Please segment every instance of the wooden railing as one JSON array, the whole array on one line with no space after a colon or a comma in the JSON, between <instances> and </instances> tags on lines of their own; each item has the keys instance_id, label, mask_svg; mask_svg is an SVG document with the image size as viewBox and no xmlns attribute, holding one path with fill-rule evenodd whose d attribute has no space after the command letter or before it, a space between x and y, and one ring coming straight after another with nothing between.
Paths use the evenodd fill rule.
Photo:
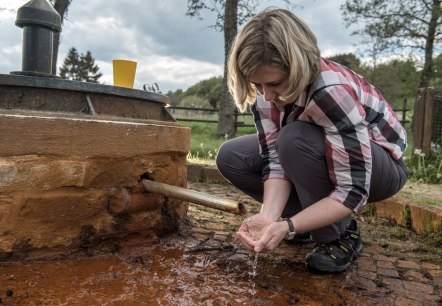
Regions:
<instances>
[{"instance_id":1,"label":"wooden railing","mask_svg":"<svg viewBox=\"0 0 442 306\"><path fill-rule=\"evenodd\" d=\"M171 113L177 121L190 122L214 123L218 123L218 119L208 119L198 118L182 117L178 117L174 115L174 110L181 110L188 111L193 113L198 112L203 112L209 115L213 115L218 113L220 109L212 108L214 109L207 108L187 107L175 106L171 106L167 109L172 110ZM254 127L254 124L247 124L243 121L239 121L243 117L252 116L252 112L247 112L243 113L235 112L235 127Z\"/></svg>"},{"instance_id":2,"label":"wooden railing","mask_svg":"<svg viewBox=\"0 0 442 306\"><path fill-rule=\"evenodd\" d=\"M167 108L172 111L171 113L177 121L190 122L214 123L218 123L217 117L216 119L195 118L175 116L174 110L180 110L187 111L192 113L192 116L196 112L201 112L205 113L209 115L214 115L218 113L219 109L215 108L205 108L189 107L175 106L171 106ZM407 99L404 98L402 108L398 109L394 109L399 118L401 122L404 126L411 121L407 117L407 113L411 110L407 108ZM243 113L235 112L235 127L254 127L254 124L248 124L243 121L240 121L242 117L252 116L252 112L247 112Z\"/></svg>"}]
</instances>

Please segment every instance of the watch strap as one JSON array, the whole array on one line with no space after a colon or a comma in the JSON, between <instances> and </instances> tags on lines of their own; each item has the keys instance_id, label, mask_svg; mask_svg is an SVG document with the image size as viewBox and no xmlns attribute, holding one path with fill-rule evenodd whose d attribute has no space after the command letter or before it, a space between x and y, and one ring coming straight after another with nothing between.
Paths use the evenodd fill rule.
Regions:
<instances>
[{"instance_id":1,"label":"watch strap","mask_svg":"<svg viewBox=\"0 0 442 306\"><path fill-rule=\"evenodd\" d=\"M288 233L287 234L287 238L290 239L294 238L294 237L296 233L294 225L291 219L289 218L283 218L284 221L286 221L289 227Z\"/></svg>"}]
</instances>

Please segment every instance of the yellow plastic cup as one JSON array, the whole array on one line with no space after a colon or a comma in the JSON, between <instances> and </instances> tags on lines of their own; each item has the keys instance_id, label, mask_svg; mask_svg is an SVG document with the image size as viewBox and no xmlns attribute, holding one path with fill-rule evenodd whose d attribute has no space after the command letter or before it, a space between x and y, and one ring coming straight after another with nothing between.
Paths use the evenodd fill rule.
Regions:
<instances>
[{"instance_id":1,"label":"yellow plastic cup","mask_svg":"<svg viewBox=\"0 0 442 306\"><path fill-rule=\"evenodd\" d=\"M122 87L133 88L134 84L136 68L137 64L135 61L119 59L112 60L113 66L113 72L114 86L118 86Z\"/></svg>"}]
</instances>

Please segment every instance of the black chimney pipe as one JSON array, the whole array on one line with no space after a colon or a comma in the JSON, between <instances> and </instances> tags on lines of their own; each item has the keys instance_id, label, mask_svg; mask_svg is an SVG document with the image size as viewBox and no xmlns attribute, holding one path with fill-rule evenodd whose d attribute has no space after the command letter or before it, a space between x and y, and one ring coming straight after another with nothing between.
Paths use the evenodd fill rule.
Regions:
<instances>
[{"instance_id":1,"label":"black chimney pipe","mask_svg":"<svg viewBox=\"0 0 442 306\"><path fill-rule=\"evenodd\" d=\"M18 9L17 16L15 24L19 27L23 28L22 66L22 71L16 71L10 73L12 74L32 76L57 77L52 73L53 42L54 33L61 31L61 18L59 14L47 0L31 0Z\"/></svg>"}]
</instances>

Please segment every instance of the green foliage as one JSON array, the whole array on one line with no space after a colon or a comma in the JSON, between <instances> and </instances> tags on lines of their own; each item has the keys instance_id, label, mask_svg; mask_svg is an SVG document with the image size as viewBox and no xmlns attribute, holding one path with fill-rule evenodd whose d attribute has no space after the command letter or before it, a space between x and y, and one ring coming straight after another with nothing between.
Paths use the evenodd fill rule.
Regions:
<instances>
[{"instance_id":1,"label":"green foliage","mask_svg":"<svg viewBox=\"0 0 442 306\"><path fill-rule=\"evenodd\" d=\"M361 62L360 60L355 54L351 53L346 53L344 54L340 54L329 57L330 60L340 64L347 67L352 70L359 73L361 69Z\"/></svg>"},{"instance_id":2,"label":"green foliage","mask_svg":"<svg viewBox=\"0 0 442 306\"><path fill-rule=\"evenodd\" d=\"M217 108L221 99L223 80L222 75L217 77L213 77L205 80L203 80L188 88L185 94L186 96L193 95L198 96L204 99L206 99L212 108Z\"/></svg>"},{"instance_id":3,"label":"green foliage","mask_svg":"<svg viewBox=\"0 0 442 306\"><path fill-rule=\"evenodd\" d=\"M440 47L441 41L437 39L442 30L442 24L439 22L442 15L441 1L404 0L400 1L358 0L346 0L341 9L347 27L353 27L359 24L363 26L352 33L364 38L364 43L366 50L370 52L375 61L377 57L382 54L397 54L398 50L403 52L406 51L413 53L419 52L424 56L425 60L419 86L424 87L428 86L433 74L432 63L433 53Z\"/></svg>"},{"instance_id":4,"label":"green foliage","mask_svg":"<svg viewBox=\"0 0 442 306\"><path fill-rule=\"evenodd\" d=\"M431 183L438 184L442 183L442 155L440 152L431 156L427 156L419 150L415 150L415 152L410 157L406 159L409 172L411 178L421 181L425 183Z\"/></svg>"},{"instance_id":5,"label":"green foliage","mask_svg":"<svg viewBox=\"0 0 442 306\"><path fill-rule=\"evenodd\" d=\"M392 101L401 100L406 97L413 97L416 95L416 91L419 85L419 80L420 74L417 70L414 63L410 60L404 61L394 60L387 63L381 64L376 66L367 77L367 78L372 84L378 88L388 101Z\"/></svg>"},{"instance_id":6,"label":"green foliage","mask_svg":"<svg viewBox=\"0 0 442 306\"><path fill-rule=\"evenodd\" d=\"M442 90L442 54L439 54L436 58L435 57L433 69L434 67L434 78L432 84L436 89Z\"/></svg>"},{"instance_id":7,"label":"green foliage","mask_svg":"<svg viewBox=\"0 0 442 306\"><path fill-rule=\"evenodd\" d=\"M221 100L223 79L222 76L217 76L199 82L195 84L190 87L185 91L179 89L174 92L170 91L166 94L171 100L171 104L175 106L179 105L186 106L191 106L183 104L189 104L186 100L190 97L198 97L207 102L204 107L213 108L219 107L219 101Z\"/></svg>"},{"instance_id":8,"label":"green foliage","mask_svg":"<svg viewBox=\"0 0 442 306\"><path fill-rule=\"evenodd\" d=\"M95 83L98 83L98 79L103 75L99 71L99 67L95 64L95 60L92 56L90 51L87 51L85 55L83 53L79 55L77 49L73 47L69 49L69 51L60 68L59 73L61 78L70 80L83 81Z\"/></svg>"},{"instance_id":9,"label":"green foliage","mask_svg":"<svg viewBox=\"0 0 442 306\"><path fill-rule=\"evenodd\" d=\"M191 138L190 149L188 158L192 159L196 159L203 160L207 162L213 162L216 157L219 147L227 140L232 138L228 135L223 136L225 137L220 137L217 132L216 124L210 123L197 123L185 122L181 125L186 126L191 128ZM236 136L257 133L254 127L243 128L239 128Z\"/></svg>"},{"instance_id":10,"label":"green foliage","mask_svg":"<svg viewBox=\"0 0 442 306\"><path fill-rule=\"evenodd\" d=\"M438 230L433 231L428 233L427 237L429 240L430 245L439 249L440 251L442 248L442 230L439 226ZM442 302L442 297L441 300Z\"/></svg>"},{"instance_id":11,"label":"green foliage","mask_svg":"<svg viewBox=\"0 0 442 306\"><path fill-rule=\"evenodd\" d=\"M182 89L178 89L174 92L169 90L166 94L166 96L168 96L170 100L171 105L176 106L181 104L181 102L184 98L186 96Z\"/></svg>"},{"instance_id":12,"label":"green foliage","mask_svg":"<svg viewBox=\"0 0 442 306\"><path fill-rule=\"evenodd\" d=\"M209 104L208 104L207 100L195 95L189 95L191 96L187 96L181 101L181 105L186 107L203 108L209 108Z\"/></svg>"}]
</instances>

